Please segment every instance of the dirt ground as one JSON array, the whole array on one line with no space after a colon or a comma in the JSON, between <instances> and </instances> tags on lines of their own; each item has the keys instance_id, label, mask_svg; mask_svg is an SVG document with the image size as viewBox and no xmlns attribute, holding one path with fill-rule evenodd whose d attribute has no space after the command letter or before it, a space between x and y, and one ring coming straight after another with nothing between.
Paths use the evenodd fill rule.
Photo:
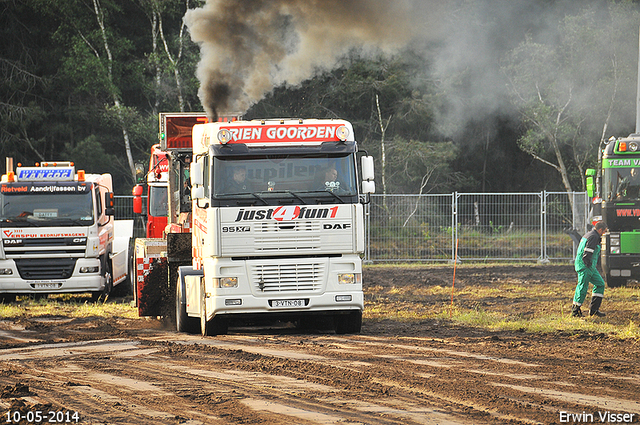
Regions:
<instances>
[{"instance_id":1,"label":"dirt ground","mask_svg":"<svg viewBox=\"0 0 640 425\"><path fill-rule=\"evenodd\" d=\"M640 341L617 339L600 334L578 333L532 334L520 331L492 332L435 319L414 321L365 320L360 335L337 335L332 332L302 332L288 325L266 328L231 328L228 335L214 337L180 334L164 328L160 320L51 317L0 319L0 423L36 423L39 414L45 423L121 424L479 424L640 423ZM492 286L507 280L530 286L544 282L573 287L576 277L570 266L466 267L457 269L456 288L471 284ZM431 285L451 286L452 268L369 268L365 269L365 299ZM517 309L526 316L530 300L512 300L498 294L482 300L487 309ZM400 299L388 296L386 302L398 302L397 309L404 308ZM425 305L443 300L423 298Z\"/></svg>"}]
</instances>

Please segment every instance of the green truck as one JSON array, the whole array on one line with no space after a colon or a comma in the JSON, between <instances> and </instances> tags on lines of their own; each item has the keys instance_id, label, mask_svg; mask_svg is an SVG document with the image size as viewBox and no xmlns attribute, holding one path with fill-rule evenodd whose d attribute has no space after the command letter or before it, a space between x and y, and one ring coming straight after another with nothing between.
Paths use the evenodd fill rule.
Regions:
<instances>
[{"instance_id":1,"label":"green truck","mask_svg":"<svg viewBox=\"0 0 640 425\"><path fill-rule=\"evenodd\" d=\"M601 255L601 263L607 285L611 287L624 286L629 279L640 280L640 134L632 134L625 138L611 138L603 148L602 167L599 174L595 169L586 170L588 195L593 203L592 222L604 220L610 230L603 235Z\"/></svg>"}]
</instances>

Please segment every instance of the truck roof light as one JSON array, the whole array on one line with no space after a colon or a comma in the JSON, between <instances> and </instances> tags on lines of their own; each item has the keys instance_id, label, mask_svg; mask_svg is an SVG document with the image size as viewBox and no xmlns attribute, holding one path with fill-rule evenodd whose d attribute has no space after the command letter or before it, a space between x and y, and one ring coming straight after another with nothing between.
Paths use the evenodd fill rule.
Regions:
<instances>
[{"instance_id":1,"label":"truck roof light","mask_svg":"<svg viewBox=\"0 0 640 425\"><path fill-rule=\"evenodd\" d=\"M85 181L85 171L83 170L78 170L77 173L77 177L78 181Z\"/></svg>"},{"instance_id":2,"label":"truck roof light","mask_svg":"<svg viewBox=\"0 0 640 425\"><path fill-rule=\"evenodd\" d=\"M629 142L628 146L628 150L632 152L636 152L638 149L638 143L636 142Z\"/></svg>"},{"instance_id":3,"label":"truck roof light","mask_svg":"<svg viewBox=\"0 0 640 425\"><path fill-rule=\"evenodd\" d=\"M628 143L620 141L618 147L618 151L623 152L627 151L627 144Z\"/></svg>"},{"instance_id":4,"label":"truck roof light","mask_svg":"<svg viewBox=\"0 0 640 425\"><path fill-rule=\"evenodd\" d=\"M221 144L226 144L230 141L232 136L230 131L225 129L223 129L218 132L217 138Z\"/></svg>"},{"instance_id":5,"label":"truck roof light","mask_svg":"<svg viewBox=\"0 0 640 425\"><path fill-rule=\"evenodd\" d=\"M349 129L345 126L341 126L336 129L336 137L338 137L338 139L342 141L346 141L349 135Z\"/></svg>"},{"instance_id":6,"label":"truck roof light","mask_svg":"<svg viewBox=\"0 0 640 425\"><path fill-rule=\"evenodd\" d=\"M8 171L7 174L7 181L10 182L14 182L15 180L15 175L14 171Z\"/></svg>"}]
</instances>

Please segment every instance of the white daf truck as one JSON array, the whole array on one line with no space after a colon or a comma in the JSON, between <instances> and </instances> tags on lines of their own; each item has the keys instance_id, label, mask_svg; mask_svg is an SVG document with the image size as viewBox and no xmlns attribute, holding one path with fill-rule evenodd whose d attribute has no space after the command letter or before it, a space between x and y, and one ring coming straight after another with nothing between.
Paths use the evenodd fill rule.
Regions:
<instances>
[{"instance_id":1,"label":"white daf truck","mask_svg":"<svg viewBox=\"0 0 640 425\"><path fill-rule=\"evenodd\" d=\"M70 162L44 162L32 167L18 166L15 171L8 169L0 183L0 296L5 302L15 300L16 295L39 295L59 293L91 292L94 299L106 298L115 285L130 285L132 277L131 271L133 220L113 221L114 210L111 174L86 174L83 169L76 172L74 164Z\"/></svg>"},{"instance_id":2,"label":"white daf truck","mask_svg":"<svg viewBox=\"0 0 640 425\"><path fill-rule=\"evenodd\" d=\"M341 120L277 119L200 124L193 127L193 155L190 172L192 207L192 265L179 267L176 289L176 321L178 331L194 331L199 327L203 335L224 334L233 319L245 319L255 324L276 319L296 322L307 328L329 322L337 333L359 333L362 322L363 303L361 255L365 246L363 204L375 190L373 179L373 158L360 152L361 166L358 171L358 148L351 123Z\"/></svg>"}]
</instances>

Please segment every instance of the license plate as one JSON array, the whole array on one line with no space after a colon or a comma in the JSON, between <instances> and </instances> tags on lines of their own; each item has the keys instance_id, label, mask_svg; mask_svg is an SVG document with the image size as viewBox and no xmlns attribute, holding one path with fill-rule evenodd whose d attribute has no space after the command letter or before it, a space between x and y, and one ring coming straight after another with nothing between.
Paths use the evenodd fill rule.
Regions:
<instances>
[{"instance_id":1,"label":"license plate","mask_svg":"<svg viewBox=\"0 0 640 425\"><path fill-rule=\"evenodd\" d=\"M304 300L300 299L297 299L293 300L273 300L270 305L274 308L288 308L303 307L305 304Z\"/></svg>"},{"instance_id":2,"label":"license plate","mask_svg":"<svg viewBox=\"0 0 640 425\"><path fill-rule=\"evenodd\" d=\"M34 285L34 289L57 289L59 288L59 284L57 283L39 283L41 284L36 284Z\"/></svg>"}]
</instances>

